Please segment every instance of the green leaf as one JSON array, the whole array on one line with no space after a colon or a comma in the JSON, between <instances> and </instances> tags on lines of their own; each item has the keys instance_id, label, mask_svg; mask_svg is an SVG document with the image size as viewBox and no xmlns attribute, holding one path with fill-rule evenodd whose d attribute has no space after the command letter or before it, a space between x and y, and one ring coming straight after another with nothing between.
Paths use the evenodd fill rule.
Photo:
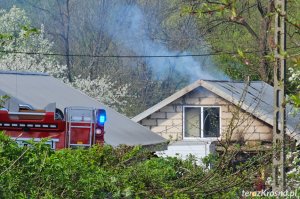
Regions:
<instances>
[{"instance_id":1,"label":"green leaf","mask_svg":"<svg viewBox=\"0 0 300 199\"><path fill-rule=\"evenodd\" d=\"M241 56L243 58L245 58L245 56L242 50L240 49L237 50L237 51L240 57Z\"/></svg>"},{"instance_id":2,"label":"green leaf","mask_svg":"<svg viewBox=\"0 0 300 199\"><path fill-rule=\"evenodd\" d=\"M7 39L12 40L13 39L13 35L11 34L5 33L1 33L0 35L0 39Z\"/></svg>"},{"instance_id":3,"label":"green leaf","mask_svg":"<svg viewBox=\"0 0 300 199\"><path fill-rule=\"evenodd\" d=\"M40 30L39 29L34 27L30 27L29 25L23 25L25 26L21 26L21 28L24 32L23 36L24 35L26 37L28 37L33 34L40 34Z\"/></svg>"},{"instance_id":4,"label":"green leaf","mask_svg":"<svg viewBox=\"0 0 300 199\"><path fill-rule=\"evenodd\" d=\"M236 18L237 14L236 13L236 9L233 7L231 10L232 17L235 18Z\"/></svg>"},{"instance_id":5,"label":"green leaf","mask_svg":"<svg viewBox=\"0 0 300 199\"><path fill-rule=\"evenodd\" d=\"M280 54L282 56L285 58L289 57L288 56L288 55L287 51L281 51Z\"/></svg>"},{"instance_id":6,"label":"green leaf","mask_svg":"<svg viewBox=\"0 0 300 199\"><path fill-rule=\"evenodd\" d=\"M290 95L290 98L293 103L296 107L300 107L300 93L298 93L296 94Z\"/></svg>"}]
</instances>

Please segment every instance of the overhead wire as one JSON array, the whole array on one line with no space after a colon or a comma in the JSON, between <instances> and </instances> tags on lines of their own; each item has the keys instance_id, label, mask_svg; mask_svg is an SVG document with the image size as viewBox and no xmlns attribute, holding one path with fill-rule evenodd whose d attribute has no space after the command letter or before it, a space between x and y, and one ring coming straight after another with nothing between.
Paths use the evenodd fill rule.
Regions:
<instances>
[{"instance_id":1,"label":"overhead wire","mask_svg":"<svg viewBox=\"0 0 300 199\"><path fill-rule=\"evenodd\" d=\"M101 55L81 54L71 54L51 53L34 52L16 51L0 51L0 52L10 54L19 54L36 55L55 56L60 56L65 57L69 56L70 57L83 57L102 58L171 58L190 57L198 57L209 56L225 54L238 54L235 52L216 52L212 53L196 54L187 54L167 55ZM258 51L248 51L246 52L243 53L251 53L260 52Z\"/></svg>"},{"instance_id":2,"label":"overhead wire","mask_svg":"<svg viewBox=\"0 0 300 199\"><path fill-rule=\"evenodd\" d=\"M52 56L71 57L81 57L100 58L173 58L192 57L203 57L207 56L226 55L236 55L239 53L237 52L224 52L218 51L220 52L214 52L199 54L185 54L165 55L102 55L82 54L72 54L52 53L35 52L17 51L12 51L0 50L0 53L15 54L39 55L48 56ZM245 51L242 53L247 54L258 53L262 51L258 50L255 50L253 51ZM300 46L295 46L293 47L288 48L286 49L300 48Z\"/></svg>"}]
</instances>

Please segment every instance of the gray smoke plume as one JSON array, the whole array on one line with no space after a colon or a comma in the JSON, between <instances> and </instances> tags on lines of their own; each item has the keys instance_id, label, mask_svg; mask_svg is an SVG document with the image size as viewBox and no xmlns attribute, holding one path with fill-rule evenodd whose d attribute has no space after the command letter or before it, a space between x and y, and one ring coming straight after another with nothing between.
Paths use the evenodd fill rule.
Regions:
<instances>
[{"instance_id":1,"label":"gray smoke plume","mask_svg":"<svg viewBox=\"0 0 300 199\"><path fill-rule=\"evenodd\" d=\"M111 10L105 26L105 31L108 32L115 42L124 47L131 50L137 55L141 56L145 55L160 56L164 55L168 56L185 55L189 54L188 52L170 51L165 45L156 42L151 39L145 21L154 19L147 19L139 7L130 5L122 6L118 6ZM169 67L172 67L180 73L188 75L191 81L198 79L227 79L227 77L219 72L216 71L210 58L206 57L200 58L196 61L193 57L163 58L145 58L147 65L151 67L153 72L158 74L162 74L167 71Z\"/></svg>"}]
</instances>

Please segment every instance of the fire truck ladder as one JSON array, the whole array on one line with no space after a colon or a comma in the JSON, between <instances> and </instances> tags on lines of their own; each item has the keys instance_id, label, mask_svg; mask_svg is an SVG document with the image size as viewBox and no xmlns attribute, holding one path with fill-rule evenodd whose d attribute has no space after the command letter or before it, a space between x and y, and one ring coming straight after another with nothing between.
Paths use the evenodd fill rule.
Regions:
<instances>
[{"instance_id":1,"label":"fire truck ladder","mask_svg":"<svg viewBox=\"0 0 300 199\"><path fill-rule=\"evenodd\" d=\"M93 108L79 107L69 107L65 109L66 122L67 132L68 139L67 137L67 146L73 148L80 146L87 147L91 147L93 138L94 130L95 113ZM89 139L88 143L72 143L72 137L74 132L72 131L75 129L88 129L89 131L89 136L88 134Z\"/></svg>"}]
</instances>

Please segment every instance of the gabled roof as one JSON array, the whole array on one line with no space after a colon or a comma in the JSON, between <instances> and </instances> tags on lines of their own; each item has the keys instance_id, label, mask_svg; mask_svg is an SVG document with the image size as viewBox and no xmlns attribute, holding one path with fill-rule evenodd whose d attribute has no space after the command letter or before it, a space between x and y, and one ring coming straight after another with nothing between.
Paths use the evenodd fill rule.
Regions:
<instances>
[{"instance_id":1,"label":"gabled roof","mask_svg":"<svg viewBox=\"0 0 300 199\"><path fill-rule=\"evenodd\" d=\"M136 122L138 122L167 105L179 98L199 87L202 87L221 97L231 103L242 108L245 111L251 114L257 118L263 121L272 126L273 126L273 112L274 92L274 88L268 84L262 81L252 81L247 84L244 82L222 81L212 80L199 80L184 88L167 98L150 108L131 119ZM300 115L293 116L287 113L287 132L289 135L297 140L300 140L299 127ZM292 110L292 107L288 105L287 110L288 113ZM297 131L294 129L297 128Z\"/></svg>"},{"instance_id":2,"label":"gabled roof","mask_svg":"<svg viewBox=\"0 0 300 199\"><path fill-rule=\"evenodd\" d=\"M156 134L139 124L133 121L105 105L81 92L48 75L39 73L4 72L0 70L0 95L6 94L12 97L12 99L22 103L29 104L38 109L44 108L47 104L55 102L57 107L63 111L65 107L72 106L80 106L98 108L104 108L107 113L107 122L105 128L106 133L105 138L106 143L115 146L122 144L133 145L141 145L148 146L159 145L163 148L166 148L167 144L167 140Z\"/></svg>"}]
</instances>

